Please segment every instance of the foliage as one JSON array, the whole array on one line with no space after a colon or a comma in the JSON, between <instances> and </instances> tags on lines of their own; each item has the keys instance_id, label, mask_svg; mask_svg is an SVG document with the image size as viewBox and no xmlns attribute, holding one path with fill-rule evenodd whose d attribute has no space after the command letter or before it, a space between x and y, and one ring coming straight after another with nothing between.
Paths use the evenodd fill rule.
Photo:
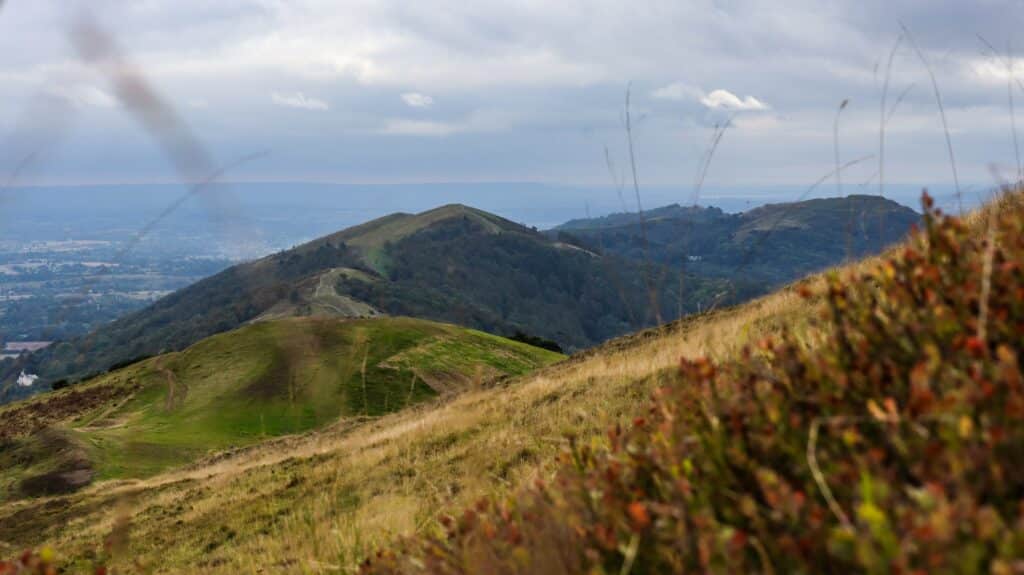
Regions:
<instances>
[{"instance_id":1,"label":"foliage","mask_svg":"<svg viewBox=\"0 0 1024 575\"><path fill-rule=\"evenodd\" d=\"M25 551L19 558L8 561L4 561L0 560L0 575L54 575L58 572L56 568L53 564L53 552L49 549L45 549L37 553L30 551Z\"/></svg>"},{"instance_id":2,"label":"foliage","mask_svg":"<svg viewBox=\"0 0 1024 575\"><path fill-rule=\"evenodd\" d=\"M1010 573L1019 571L1024 549L1024 476L1018 469L1024 453L1024 381L1020 367L1024 337L1024 205L1016 194L968 223L939 214L926 195L923 228L901 249L858 277L829 276L826 289L828 339L812 347L790 332L750 347L739 360L716 364L708 360L682 361L677 382L656 392L648 409L628 426L609 429L606 443L571 444L552 482L539 481L507 499L485 499L455 517L443 517L439 533L415 536L374 554L363 566L363 573L455 573L870 572Z\"/></svg>"},{"instance_id":3,"label":"foliage","mask_svg":"<svg viewBox=\"0 0 1024 575\"><path fill-rule=\"evenodd\" d=\"M537 347L558 353L562 353L563 350L559 344L555 341L517 331L513 335L509 336L509 339L525 343Z\"/></svg>"},{"instance_id":4,"label":"foliage","mask_svg":"<svg viewBox=\"0 0 1024 575\"><path fill-rule=\"evenodd\" d=\"M653 324L655 316L644 275L649 276L662 318L677 316L678 274L659 267L646 272L636 263L614 258L602 258L582 250L557 246L543 236L524 229L493 233L475 218L461 217L443 221L383 247L389 262L386 279L374 282L347 276L340 277L337 289L388 313L441 320L498 333L520 330L563 343L570 349L578 349ZM715 284L689 277L691 293L714 290ZM686 302L684 310L697 310L693 299Z\"/></svg>"},{"instance_id":5,"label":"foliage","mask_svg":"<svg viewBox=\"0 0 1024 575\"><path fill-rule=\"evenodd\" d=\"M52 548L44 547L38 551L26 550L17 558L9 560L0 560L0 575L56 575L65 571L58 567L59 563ZM90 561L89 569L85 572L94 575L108 575L110 571L103 560L106 557L100 556ZM103 555L109 555L114 545L113 540L109 539L106 543Z\"/></svg>"},{"instance_id":6,"label":"foliage","mask_svg":"<svg viewBox=\"0 0 1024 575\"><path fill-rule=\"evenodd\" d=\"M560 238L574 244L588 245L592 250L640 261L647 254L653 262L686 270L702 277L726 278L735 283L734 291L760 295L777 286L852 258L878 253L887 246L902 239L920 217L916 212L895 202L876 196L855 195L844 198L827 198L763 206L743 213L729 214L715 208L669 206L645 212L645 223L641 225L635 214L619 214L587 220L574 220L557 229ZM563 230L571 232L573 239L563 235Z\"/></svg>"}]
</instances>

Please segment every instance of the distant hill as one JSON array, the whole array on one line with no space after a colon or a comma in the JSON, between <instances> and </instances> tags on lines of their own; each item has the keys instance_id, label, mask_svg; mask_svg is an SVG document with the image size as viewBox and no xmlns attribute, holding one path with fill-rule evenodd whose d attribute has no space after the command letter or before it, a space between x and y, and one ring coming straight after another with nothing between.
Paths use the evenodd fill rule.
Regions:
<instances>
[{"instance_id":1,"label":"distant hill","mask_svg":"<svg viewBox=\"0 0 1024 575\"><path fill-rule=\"evenodd\" d=\"M702 277L714 277L759 282L767 289L839 263L879 252L885 247L903 238L921 216L913 210L881 196L853 195L845 198L830 198L768 205L738 214L728 214L716 208L669 206L644 212L643 224L637 214L614 214L606 217L571 221L551 231L551 235L601 252L639 261L646 256L657 263L686 270ZM643 238L646 232L646 249Z\"/></svg>"},{"instance_id":2,"label":"distant hill","mask_svg":"<svg viewBox=\"0 0 1024 575\"><path fill-rule=\"evenodd\" d=\"M224 271L170 295L144 309L113 322L88 335L54 345L27 358L0 366L7 383L8 398L36 391L9 384L22 370L42 376L35 388L46 389L47 383L63 380L76 381L135 359L182 349L206 337L252 322L298 316L329 317L369 317L399 315L446 321L507 336L518 332L551 340L572 351L652 324L656 316L650 302L655 299L663 319L696 309L695 299L724 291L722 282L687 279L693 299L678 305L678 274L655 269L611 255L601 256L500 217L462 205L449 205L418 214L393 214Z\"/></svg>"},{"instance_id":3,"label":"distant hill","mask_svg":"<svg viewBox=\"0 0 1024 575\"><path fill-rule=\"evenodd\" d=\"M521 333L550 340L571 352L690 312L741 302L807 274L877 251L902 238L919 217L915 211L875 195L768 205L742 214L728 214L716 208L669 206L645 212L642 224L636 214L616 214L590 220L574 220L545 233L464 205L447 205L418 214L395 213L321 238L295 248L225 270L82 337L57 344L25 358L0 363L0 403L33 394L54 382L80 380L133 360L182 349L202 339L249 323L289 317L369 317L399 315L445 321L503 335ZM22 370L42 377L31 389L12 384Z\"/></svg>"},{"instance_id":4,"label":"distant hill","mask_svg":"<svg viewBox=\"0 0 1024 575\"><path fill-rule=\"evenodd\" d=\"M697 221L713 221L726 216L720 208L714 207L692 206L681 206L677 204L665 206L644 211L642 219L646 222L654 222L659 220L690 219ZM634 224L638 224L641 220L640 214L633 212L624 212L593 218L574 219L555 227L554 231L585 230L612 228Z\"/></svg>"},{"instance_id":5,"label":"distant hill","mask_svg":"<svg viewBox=\"0 0 1024 575\"><path fill-rule=\"evenodd\" d=\"M521 374L561 359L562 355L507 339L446 324L407 318L344 320L325 318L295 318L254 324L200 341L182 352L166 354L124 367L91 381L0 408L0 500L70 491L94 479L142 477L196 460L213 451L240 447L273 437L320 428L346 418L383 415L442 393L452 393L502 377Z\"/></svg>"}]
</instances>

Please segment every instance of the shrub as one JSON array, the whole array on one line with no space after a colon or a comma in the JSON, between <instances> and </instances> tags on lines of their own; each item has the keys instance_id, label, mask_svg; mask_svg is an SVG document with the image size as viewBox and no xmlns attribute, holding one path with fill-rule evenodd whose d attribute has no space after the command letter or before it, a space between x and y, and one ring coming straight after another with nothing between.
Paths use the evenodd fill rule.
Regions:
<instances>
[{"instance_id":1,"label":"shrub","mask_svg":"<svg viewBox=\"0 0 1024 575\"><path fill-rule=\"evenodd\" d=\"M558 353L563 353L563 348L555 341L541 337L528 334L518 330L514 334L508 337L508 339L528 344L529 345Z\"/></svg>"},{"instance_id":2,"label":"shrub","mask_svg":"<svg viewBox=\"0 0 1024 575\"><path fill-rule=\"evenodd\" d=\"M19 558L8 561L4 561L0 560L0 575L54 575L59 572L53 563L54 559L52 550L46 548L37 553L30 551L25 551Z\"/></svg>"},{"instance_id":3,"label":"shrub","mask_svg":"<svg viewBox=\"0 0 1024 575\"><path fill-rule=\"evenodd\" d=\"M1024 333L1024 209L1017 193L969 221L943 216L925 195L923 227L902 248L855 277L828 276L826 286L827 339L810 349L794 333L758 343L734 362L682 361L677 382L655 393L647 410L626 427L610 428L606 441L587 444L572 440L552 481L528 486L506 500L486 499L455 517L443 517L437 532L410 537L376 553L362 565L362 573L471 573L854 572L1021 572L1024 553L1024 382L1020 368Z\"/></svg>"}]
</instances>

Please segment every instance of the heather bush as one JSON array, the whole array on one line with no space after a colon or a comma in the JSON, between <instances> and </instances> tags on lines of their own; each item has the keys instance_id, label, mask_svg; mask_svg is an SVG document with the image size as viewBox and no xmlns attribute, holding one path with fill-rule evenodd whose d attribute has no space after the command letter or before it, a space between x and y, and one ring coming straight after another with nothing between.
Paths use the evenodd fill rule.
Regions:
<instances>
[{"instance_id":1,"label":"heather bush","mask_svg":"<svg viewBox=\"0 0 1024 575\"><path fill-rule=\"evenodd\" d=\"M51 549L47 548L37 553L30 551L23 552L21 556L16 559L5 561L0 560L0 575L54 575L59 572L54 564L54 555Z\"/></svg>"},{"instance_id":2,"label":"heather bush","mask_svg":"<svg viewBox=\"0 0 1024 575\"><path fill-rule=\"evenodd\" d=\"M749 572L1024 573L1024 382L1020 368L1024 337L1024 211L1020 193L1007 193L1002 200L968 219L944 216L925 195L923 226L902 247L859 272L826 278L824 343L809 346L794 332L758 343L732 362L682 361L677 382L656 392L647 410L629 425L612 428L602 442L571 441L552 480L528 486L505 500L483 500L455 517L443 516L437 532L408 538L376 553L361 566L364 573L579 573Z\"/></svg>"}]
</instances>

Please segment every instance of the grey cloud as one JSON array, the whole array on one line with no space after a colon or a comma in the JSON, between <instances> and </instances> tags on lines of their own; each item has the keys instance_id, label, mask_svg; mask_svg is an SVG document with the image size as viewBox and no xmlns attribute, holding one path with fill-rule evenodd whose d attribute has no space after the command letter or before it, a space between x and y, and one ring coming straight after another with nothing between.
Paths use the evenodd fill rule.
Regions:
<instances>
[{"instance_id":1,"label":"grey cloud","mask_svg":"<svg viewBox=\"0 0 1024 575\"><path fill-rule=\"evenodd\" d=\"M256 142L283 149L262 164L244 167L237 177L280 177L296 179L509 179L587 182L604 180L603 146L622 156L622 96L632 81L644 180L688 185L711 130L738 109L757 111L728 130L708 181L749 183L814 180L830 162L831 126L840 100L852 101L842 118L843 150L851 156L875 153L881 78L876 68L906 23L931 62L942 87L965 177L987 179L987 162L1007 159L1005 85L985 68L977 32L1002 48L1016 31L1021 9L1014 2L847 2L720 0L623 2L606 0L496 2L443 0L428 3L313 0L227 0L215 3L159 0L136 4L105 0L77 4L94 11L221 158L245 155ZM76 65L62 33L75 13L61 0L10 3L0 14L0 126L17 124L27 101L59 70ZM84 119L50 170L63 178L88 177L145 179L166 177L159 159L138 160L151 150L134 144L138 135L129 124L105 122L118 110L96 108L108 87L86 82L74 90ZM891 178L915 182L947 171L943 152L932 148L939 126L928 78L913 52L905 45L896 56L890 98L913 85L891 120ZM88 151L105 141L106 157Z\"/></svg>"}]
</instances>

